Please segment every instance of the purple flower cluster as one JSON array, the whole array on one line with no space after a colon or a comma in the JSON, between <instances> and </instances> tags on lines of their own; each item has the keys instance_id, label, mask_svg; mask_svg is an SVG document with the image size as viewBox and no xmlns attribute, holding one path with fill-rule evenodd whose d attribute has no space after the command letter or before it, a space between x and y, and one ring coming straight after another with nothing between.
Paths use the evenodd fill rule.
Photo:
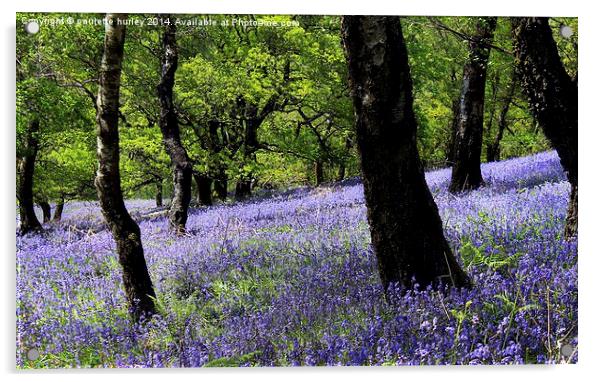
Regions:
<instances>
[{"instance_id":1,"label":"purple flower cluster","mask_svg":"<svg viewBox=\"0 0 602 382\"><path fill-rule=\"evenodd\" d=\"M19 367L153 367L328 365L375 365L573 363L577 361L577 243L563 241L562 234L569 189L555 152L483 165L486 187L458 197L447 193L450 169L429 172L426 177L439 207L447 238L476 285L472 290L391 290L392 303L386 303L371 249L362 186L357 182L287 192L267 199L194 210L188 221L189 235L178 239L168 233L168 222L162 217L140 221L146 257L158 297L157 304L162 314L143 326L132 326L128 319L114 244L108 232L68 228L102 221L97 205L72 203L62 224L50 227L44 234L17 237L17 362ZM128 206L141 211L152 208L151 201L135 201ZM37 349L41 355L35 362L26 358L28 349ZM576 349L569 356L559 350L566 343Z\"/></svg>"}]
</instances>

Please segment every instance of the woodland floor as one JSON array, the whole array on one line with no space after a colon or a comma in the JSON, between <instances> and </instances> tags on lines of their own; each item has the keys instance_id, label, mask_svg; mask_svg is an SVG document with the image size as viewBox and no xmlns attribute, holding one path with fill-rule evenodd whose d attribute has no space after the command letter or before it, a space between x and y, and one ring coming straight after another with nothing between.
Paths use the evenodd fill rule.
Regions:
<instances>
[{"instance_id":1,"label":"woodland floor","mask_svg":"<svg viewBox=\"0 0 602 382\"><path fill-rule=\"evenodd\" d=\"M140 222L145 253L157 294L161 314L144 327L133 327L128 320L114 243L104 227L97 203L81 202L67 204L63 221L47 225L44 234L17 237L17 367L161 367L303 365L495 364L577 362L577 243L563 241L562 234L569 189L555 151L537 155L482 165L486 186L469 194L454 196L445 191L451 174L449 168L427 173L427 180L438 205L448 240L476 285L472 290L398 292L392 304L385 303L370 245L361 183L356 179L320 188L300 188L258 200L193 210L188 222L189 234L183 238L170 235L165 217L144 218ZM138 217L153 209L154 201L128 201L128 209ZM27 359L26 352L36 348L41 356L33 362ZM575 349L569 356L559 350L566 343Z\"/></svg>"}]
</instances>

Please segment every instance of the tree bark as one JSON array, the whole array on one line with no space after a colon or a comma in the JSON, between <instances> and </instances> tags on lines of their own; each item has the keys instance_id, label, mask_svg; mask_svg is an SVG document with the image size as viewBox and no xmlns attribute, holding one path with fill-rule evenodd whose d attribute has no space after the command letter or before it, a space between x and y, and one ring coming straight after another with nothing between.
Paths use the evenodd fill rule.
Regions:
<instances>
[{"instance_id":1,"label":"tree bark","mask_svg":"<svg viewBox=\"0 0 602 382\"><path fill-rule=\"evenodd\" d=\"M455 132L452 177L449 190L454 193L470 190L480 187L483 182L480 165L483 135L483 117L487 64L497 18L493 17L487 17L478 19L476 32L469 44L469 58L464 68L463 83L458 108L458 118Z\"/></svg>"},{"instance_id":2,"label":"tree bark","mask_svg":"<svg viewBox=\"0 0 602 382\"><path fill-rule=\"evenodd\" d=\"M42 210L43 216L43 223L47 223L50 221L51 217L51 208L50 204L46 201L40 201L38 204Z\"/></svg>"},{"instance_id":3,"label":"tree bark","mask_svg":"<svg viewBox=\"0 0 602 382\"><path fill-rule=\"evenodd\" d=\"M416 138L417 125L413 111L412 87L407 52L398 17L381 16L344 16L342 24L343 42L345 47L349 72L351 93L355 111L355 124L362 171L367 211L373 247L377 258L380 277L386 291L393 284L399 283L401 287L411 288L415 282L423 287L436 282L458 287L470 286L469 279L457 262L445 238L437 207L427 186L423 169L418 153Z\"/></svg>"},{"instance_id":4,"label":"tree bark","mask_svg":"<svg viewBox=\"0 0 602 382\"><path fill-rule=\"evenodd\" d=\"M139 320L156 312L153 299L155 294L144 257L139 228L126 209L123 198L121 186L119 164L119 139L118 122L120 81L125 38L125 22L127 15L121 14L107 14L107 23L105 28L104 52L101 64L97 102L97 144L98 168L95 182L102 211L116 243L118 256L123 272L123 281L127 300L133 319Z\"/></svg>"},{"instance_id":5,"label":"tree bark","mask_svg":"<svg viewBox=\"0 0 602 382\"><path fill-rule=\"evenodd\" d=\"M319 160L316 160L314 164L315 179L316 181L315 185L317 186L321 185L324 181L324 165L323 161Z\"/></svg>"},{"instance_id":6,"label":"tree bark","mask_svg":"<svg viewBox=\"0 0 602 382\"><path fill-rule=\"evenodd\" d=\"M567 239L571 239L577 235L578 219L578 185L574 184L571 188L571 192L570 197L564 234Z\"/></svg>"},{"instance_id":7,"label":"tree bark","mask_svg":"<svg viewBox=\"0 0 602 382\"><path fill-rule=\"evenodd\" d=\"M161 77L157 90L160 106L160 119L159 123L163 138L163 143L171 161L173 177L173 193L169 215L170 225L178 234L184 233L186 224L191 196L192 174L192 164L181 141L178 123L173 103L173 88L175 81L175 74L178 64L178 51L176 39L176 24L168 15L162 19L171 20L170 24L165 26L162 43Z\"/></svg>"},{"instance_id":8,"label":"tree bark","mask_svg":"<svg viewBox=\"0 0 602 382\"><path fill-rule=\"evenodd\" d=\"M41 229L42 227L35 213L33 195L33 185L34 179L35 163L39 146L38 136L39 132L39 120L35 119L30 123L26 134L26 138L24 144L23 153L19 163L19 178L17 194L19 202L20 224L20 233L24 234Z\"/></svg>"},{"instance_id":9,"label":"tree bark","mask_svg":"<svg viewBox=\"0 0 602 382\"><path fill-rule=\"evenodd\" d=\"M156 184L156 188L155 197L156 207L160 207L163 206L163 191L162 193L163 188L162 181L157 181Z\"/></svg>"},{"instance_id":10,"label":"tree bark","mask_svg":"<svg viewBox=\"0 0 602 382\"><path fill-rule=\"evenodd\" d=\"M61 221L64 208L64 199L62 198L60 198L56 205L52 220L56 222Z\"/></svg>"},{"instance_id":11,"label":"tree bark","mask_svg":"<svg viewBox=\"0 0 602 382\"><path fill-rule=\"evenodd\" d=\"M565 237L570 238L577 234L577 226L578 150L578 92L577 81L570 78L561 61L547 18L534 17L536 18L512 18L512 24L514 39L514 53L517 59L517 70L523 91L527 97L531 111L548 139L556 150L571 186L571 194L569 202L565 232Z\"/></svg>"},{"instance_id":12,"label":"tree bark","mask_svg":"<svg viewBox=\"0 0 602 382\"><path fill-rule=\"evenodd\" d=\"M212 180L207 174L197 173L193 174L197 187L197 201L199 205L208 205L206 206L212 205L212 196L211 194Z\"/></svg>"}]
</instances>

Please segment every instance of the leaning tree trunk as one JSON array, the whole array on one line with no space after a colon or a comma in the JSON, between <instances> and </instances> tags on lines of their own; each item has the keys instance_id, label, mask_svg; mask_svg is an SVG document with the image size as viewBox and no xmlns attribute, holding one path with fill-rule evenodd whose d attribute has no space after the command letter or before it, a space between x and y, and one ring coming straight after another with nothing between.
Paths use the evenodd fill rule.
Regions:
<instances>
[{"instance_id":1,"label":"leaning tree trunk","mask_svg":"<svg viewBox=\"0 0 602 382\"><path fill-rule=\"evenodd\" d=\"M38 204L42 210L43 218L43 223L47 223L50 221L51 217L51 208L50 204L46 201L39 201Z\"/></svg>"},{"instance_id":2,"label":"leaning tree trunk","mask_svg":"<svg viewBox=\"0 0 602 382\"><path fill-rule=\"evenodd\" d=\"M483 135L483 117L487 64L493 35L496 25L496 17L478 18L476 32L469 44L469 58L464 68L462 89L458 105L458 113L454 139L452 176L449 188L450 192L456 193L477 188L482 184L483 180L480 167Z\"/></svg>"},{"instance_id":3,"label":"leaning tree trunk","mask_svg":"<svg viewBox=\"0 0 602 382\"><path fill-rule=\"evenodd\" d=\"M512 23L514 38L514 52L518 62L517 69L522 88L529 102L531 111L548 139L556 150L571 186L571 192L564 235L568 238L575 236L577 231L578 150L578 101L577 80L571 79L564 67L560 58L547 18L537 18L513 18Z\"/></svg>"},{"instance_id":4,"label":"leaning tree trunk","mask_svg":"<svg viewBox=\"0 0 602 382\"><path fill-rule=\"evenodd\" d=\"M173 89L175 81L175 74L178 64L178 56L176 38L176 23L172 20L165 28L162 43L161 78L157 89L160 105L160 126L166 151L170 157L173 175L173 195L169 214L170 226L178 233L184 233L188 215L188 211L191 198L192 172L192 166L187 153L181 141L178 123L173 103ZM170 20L169 16L163 19Z\"/></svg>"},{"instance_id":5,"label":"leaning tree trunk","mask_svg":"<svg viewBox=\"0 0 602 382\"><path fill-rule=\"evenodd\" d=\"M55 212L54 212L52 220L57 222L61 220L62 219L62 215L64 208L64 198L61 197L57 203L55 207Z\"/></svg>"},{"instance_id":6,"label":"leaning tree trunk","mask_svg":"<svg viewBox=\"0 0 602 382\"><path fill-rule=\"evenodd\" d=\"M423 287L436 282L459 287L470 286L469 279L456 260L445 238L437 207L428 188L418 152L416 138L417 125L413 111L412 89L407 52L398 17L362 16L344 16L342 26L343 38L349 70L351 93L355 111L355 123L360 156L368 218L373 246L378 262L380 276L386 291L393 284L397 283L406 288L412 288L414 281Z\"/></svg>"},{"instance_id":7,"label":"leaning tree trunk","mask_svg":"<svg viewBox=\"0 0 602 382\"><path fill-rule=\"evenodd\" d=\"M39 119L34 119L29 125L24 146L23 155L20 159L19 166L19 178L17 194L19 202L20 224L20 233L25 234L29 232L41 229L42 227L35 213L33 194L33 187L35 164L37 154L39 147L38 135L39 131Z\"/></svg>"},{"instance_id":8,"label":"leaning tree trunk","mask_svg":"<svg viewBox=\"0 0 602 382\"><path fill-rule=\"evenodd\" d=\"M118 123L120 80L123 56L125 35L125 26L123 22L127 19L127 15L119 14L107 14L107 22L105 29L104 52L100 68L97 118L97 153L99 165L95 182L102 211L116 243L119 260L123 270L123 279L127 301L133 318L139 320L156 312L153 299L155 294L144 257L139 228L126 209L123 198L120 179L119 160L119 140Z\"/></svg>"}]
</instances>

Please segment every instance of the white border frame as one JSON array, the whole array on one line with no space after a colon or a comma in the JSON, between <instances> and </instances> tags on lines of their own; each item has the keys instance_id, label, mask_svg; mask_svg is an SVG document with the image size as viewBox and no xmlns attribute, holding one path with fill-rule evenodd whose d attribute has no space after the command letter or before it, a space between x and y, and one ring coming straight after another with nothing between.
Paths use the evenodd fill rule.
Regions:
<instances>
[{"instance_id":1,"label":"white border frame","mask_svg":"<svg viewBox=\"0 0 602 382\"><path fill-rule=\"evenodd\" d=\"M291 3L271 0L212 0L189 2L179 0L161 1L104 0L100 2L24 0L19 3L10 0L2 3L2 36L4 59L0 61L2 78L1 89L2 125L1 129L2 163L0 177L4 182L0 204L3 242L2 260L4 309L0 315L3 338L0 348L1 372L10 380L79 381L84 378L91 381L104 381L108 378L126 379L164 380L174 375L179 378L264 381L288 379L296 381L311 379L343 379L353 381L372 379L411 379L446 381L474 379L493 381L503 381L519 377L567 381L587 380L595 373L600 375L602 362L600 315L602 311L600 303L602 256L598 247L600 204L596 197L602 184L599 180L600 146L602 142L600 131L600 106L598 100L602 91L600 51L600 14L596 11L595 0L547 1L506 0L494 3L486 0L362 0L304 0ZM575 365L543 366L387 367L365 367L221 369L99 370L65 370L21 372L15 370L15 207L15 169L14 164L15 140L15 63L13 59L15 50L15 12L39 11L70 12L95 12L108 11L143 13L169 12L174 13L345 14L442 15L469 16L483 15L508 16L579 16L579 99L579 117L581 124L579 132L580 192L579 257L579 363Z\"/></svg>"}]
</instances>

